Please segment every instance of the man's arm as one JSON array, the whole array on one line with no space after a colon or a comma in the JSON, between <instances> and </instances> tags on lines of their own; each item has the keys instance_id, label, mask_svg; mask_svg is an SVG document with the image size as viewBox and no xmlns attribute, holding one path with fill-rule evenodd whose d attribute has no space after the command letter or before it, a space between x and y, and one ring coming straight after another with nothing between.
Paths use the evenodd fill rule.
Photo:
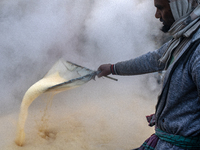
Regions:
<instances>
[{"instance_id":1,"label":"man's arm","mask_svg":"<svg viewBox=\"0 0 200 150\"><path fill-rule=\"evenodd\" d=\"M104 64L99 67L98 70L102 71L101 72L98 76L99 77L106 76L112 73L112 74L123 75L135 75L149 73L163 70L164 68L164 64L159 61L165 51L168 44L169 43L165 43L161 48L157 50L152 52L148 52L148 53L138 57L137 58L121 62L119 62L113 65L111 64Z\"/></svg>"}]
</instances>

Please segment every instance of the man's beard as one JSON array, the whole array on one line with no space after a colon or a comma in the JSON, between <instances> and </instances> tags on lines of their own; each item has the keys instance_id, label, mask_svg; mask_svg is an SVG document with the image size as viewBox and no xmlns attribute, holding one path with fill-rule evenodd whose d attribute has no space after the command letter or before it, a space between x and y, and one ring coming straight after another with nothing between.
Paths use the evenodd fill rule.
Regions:
<instances>
[{"instance_id":1,"label":"man's beard","mask_svg":"<svg viewBox=\"0 0 200 150\"><path fill-rule=\"evenodd\" d=\"M160 17L160 22L163 22L163 28L162 26L161 31L164 31L162 32L167 33L169 30L171 26L172 25L168 26L170 25L166 25L165 21L161 18Z\"/></svg>"},{"instance_id":2,"label":"man's beard","mask_svg":"<svg viewBox=\"0 0 200 150\"><path fill-rule=\"evenodd\" d=\"M161 32L162 31L165 33L167 33L169 30L171 26L167 25L165 25L161 28Z\"/></svg>"}]
</instances>

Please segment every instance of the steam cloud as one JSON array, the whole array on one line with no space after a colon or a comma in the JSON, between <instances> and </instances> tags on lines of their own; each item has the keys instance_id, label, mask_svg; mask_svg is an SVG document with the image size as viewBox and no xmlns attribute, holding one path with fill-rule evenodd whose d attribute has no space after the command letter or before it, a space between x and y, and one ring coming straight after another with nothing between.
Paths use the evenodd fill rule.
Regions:
<instances>
[{"instance_id":1,"label":"steam cloud","mask_svg":"<svg viewBox=\"0 0 200 150\"><path fill-rule=\"evenodd\" d=\"M0 3L0 68L1 72L0 76L1 84L0 117L2 118L14 114L18 114L23 96L27 89L33 84L43 77L55 62L61 57L65 59L81 65L95 70L103 63L112 63L133 58L145 53L145 52L154 50L161 44L156 40L160 35L158 22L154 18L154 12L153 1L135 0L100 0L96 1L90 0L31 0L1 0ZM120 81L116 82L106 79L97 79L79 88L61 93L55 96L52 105L52 116L58 117L61 112L69 115L74 114L75 118L86 126L92 124L96 127L94 133L98 133L101 128L97 118L102 118L107 126L112 128L117 138L110 137L111 141L111 145L116 145L121 140L122 147L130 143L130 138L133 138L132 146L138 146L141 138L136 139L137 135L143 138L138 131L148 131L141 124L145 122L145 117L146 113L153 113L159 87L153 74L149 75L129 77L117 77ZM32 109L31 114L44 107L42 97L35 100L30 109ZM0 135L0 145L5 145L13 139L4 140ZM128 134L135 131L135 134ZM92 132L87 129L87 133Z\"/></svg>"}]
</instances>

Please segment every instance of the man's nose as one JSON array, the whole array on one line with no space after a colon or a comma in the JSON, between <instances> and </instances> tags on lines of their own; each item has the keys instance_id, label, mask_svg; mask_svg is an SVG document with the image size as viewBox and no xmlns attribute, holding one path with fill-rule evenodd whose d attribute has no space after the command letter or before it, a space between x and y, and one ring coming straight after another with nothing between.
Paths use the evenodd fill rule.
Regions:
<instances>
[{"instance_id":1,"label":"man's nose","mask_svg":"<svg viewBox=\"0 0 200 150\"><path fill-rule=\"evenodd\" d=\"M161 14L160 13L157 8L155 15L155 18L159 19L160 17L161 19Z\"/></svg>"}]
</instances>

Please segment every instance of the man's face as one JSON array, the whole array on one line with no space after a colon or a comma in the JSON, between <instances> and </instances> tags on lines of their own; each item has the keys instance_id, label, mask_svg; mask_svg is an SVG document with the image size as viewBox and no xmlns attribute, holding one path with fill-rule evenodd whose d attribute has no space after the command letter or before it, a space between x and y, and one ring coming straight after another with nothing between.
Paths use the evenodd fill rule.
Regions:
<instances>
[{"instance_id":1,"label":"man's face","mask_svg":"<svg viewBox=\"0 0 200 150\"><path fill-rule=\"evenodd\" d=\"M159 19L160 19L161 22L163 22L163 26L161 30L166 33L170 28L171 26L174 22L175 21L170 8L169 1L167 0L154 0L154 4L156 8L156 10L155 17Z\"/></svg>"}]
</instances>

